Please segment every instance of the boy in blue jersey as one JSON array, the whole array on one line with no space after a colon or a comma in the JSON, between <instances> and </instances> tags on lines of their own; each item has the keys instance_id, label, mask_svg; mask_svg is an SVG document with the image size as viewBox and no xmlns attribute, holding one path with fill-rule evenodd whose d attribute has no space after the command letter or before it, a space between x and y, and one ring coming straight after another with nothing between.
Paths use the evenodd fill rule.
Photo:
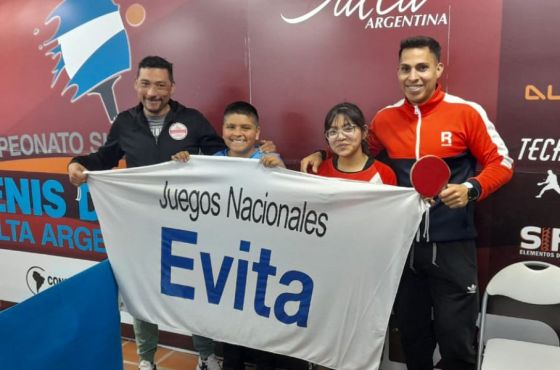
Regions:
<instances>
[{"instance_id":1,"label":"boy in blue jersey","mask_svg":"<svg viewBox=\"0 0 560 370\"><path fill-rule=\"evenodd\" d=\"M213 155L245 158L260 159L264 166L269 167L286 167L277 153L269 152L264 153L258 145L260 130L258 111L249 103L242 101L237 101L230 104L225 108L223 121L222 136L227 148L217 152ZM187 161L189 157L189 152L180 152L172 156L172 160Z\"/></svg>"},{"instance_id":2,"label":"boy in blue jersey","mask_svg":"<svg viewBox=\"0 0 560 370\"><path fill-rule=\"evenodd\" d=\"M260 159L264 166L269 167L275 167L279 166L284 167L284 164L277 153L263 153L257 145L260 133L259 117L256 109L249 103L242 101L238 101L228 105L225 109L224 114L224 119L222 131L222 136L227 148L216 153L213 155L247 158L253 158Z\"/></svg>"},{"instance_id":3,"label":"boy in blue jersey","mask_svg":"<svg viewBox=\"0 0 560 370\"><path fill-rule=\"evenodd\" d=\"M224 111L224 117L222 131L222 136L227 148L214 154L218 156L224 156L260 159L262 164L267 167L285 166L277 153L270 153L264 154L257 145L260 133L259 119L257 111L250 103L240 101L229 104ZM224 359L223 366L223 370L245 370L244 362L250 351L253 356L257 370L271 370L275 369L275 355L263 351L253 350L232 344L224 343L223 348Z\"/></svg>"},{"instance_id":4,"label":"boy in blue jersey","mask_svg":"<svg viewBox=\"0 0 560 370\"><path fill-rule=\"evenodd\" d=\"M269 167L285 166L278 153L265 153L259 149L258 143L260 132L259 118L257 110L249 103L242 101L238 101L230 104L225 108L222 131L222 136L227 148L217 152L213 155L220 156L227 156L231 157L259 159L264 166ZM276 355L263 351L251 349L236 345L225 343L223 345L223 370L245 370L245 361L252 357L256 366L255 370L275 370L275 365ZM188 152L181 152L171 157L176 160L184 161L188 160Z\"/></svg>"}]
</instances>

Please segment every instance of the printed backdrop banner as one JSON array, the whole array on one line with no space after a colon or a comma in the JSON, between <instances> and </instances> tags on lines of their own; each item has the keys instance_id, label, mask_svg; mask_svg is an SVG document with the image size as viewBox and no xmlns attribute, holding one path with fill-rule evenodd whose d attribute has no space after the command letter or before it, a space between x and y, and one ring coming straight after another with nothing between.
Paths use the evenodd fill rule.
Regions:
<instances>
[{"instance_id":1,"label":"printed backdrop banner","mask_svg":"<svg viewBox=\"0 0 560 370\"><path fill-rule=\"evenodd\" d=\"M127 308L133 316L170 327L204 335L219 340L297 357L338 369L377 369L384 341L388 319L408 250L425 210L424 203L413 189L323 178L282 169L266 169L257 160L193 156L188 163L172 162L134 169L90 172L88 183L101 226L109 258Z\"/></svg>"}]
</instances>

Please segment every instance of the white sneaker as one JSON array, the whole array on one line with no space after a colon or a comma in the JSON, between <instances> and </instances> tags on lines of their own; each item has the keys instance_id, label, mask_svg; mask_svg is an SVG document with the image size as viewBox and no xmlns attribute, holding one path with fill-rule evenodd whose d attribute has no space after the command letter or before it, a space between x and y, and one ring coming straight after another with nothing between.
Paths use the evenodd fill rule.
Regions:
<instances>
[{"instance_id":1,"label":"white sneaker","mask_svg":"<svg viewBox=\"0 0 560 370\"><path fill-rule=\"evenodd\" d=\"M141 360L143 361L140 361L138 369L141 370L156 370L156 366L150 362L146 360Z\"/></svg>"},{"instance_id":2,"label":"white sneaker","mask_svg":"<svg viewBox=\"0 0 560 370\"><path fill-rule=\"evenodd\" d=\"M215 355L211 354L206 360L202 360L199 356L199 358L198 364L196 370L221 370L221 367Z\"/></svg>"}]
</instances>

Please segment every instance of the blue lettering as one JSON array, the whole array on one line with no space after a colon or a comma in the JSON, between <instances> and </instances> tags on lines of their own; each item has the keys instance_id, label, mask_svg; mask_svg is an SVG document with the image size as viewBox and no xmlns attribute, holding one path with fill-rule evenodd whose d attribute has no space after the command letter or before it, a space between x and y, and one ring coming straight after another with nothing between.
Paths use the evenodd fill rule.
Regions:
<instances>
[{"instance_id":1,"label":"blue lettering","mask_svg":"<svg viewBox=\"0 0 560 370\"><path fill-rule=\"evenodd\" d=\"M171 267L194 271L195 267L194 259L185 257L172 255L172 242L176 241L197 246L198 233L190 231L163 227L162 231L161 254L161 290L162 294L194 300L195 294L195 287L171 282ZM307 327L314 286L313 278L301 271L290 270L284 273L280 279L279 284L290 287L294 282L301 284L301 292L286 292L278 295L274 303L274 315L278 321L288 325L295 324L300 327ZM206 252L200 252L200 258L203 277L207 295L208 303L219 305L223 297L235 258L230 256L224 256L216 274L214 273L211 254ZM261 248L258 261L252 263L252 271L256 273L256 282L254 302L254 310L256 314L265 317L270 317L271 308L265 305L269 276L277 276L277 267L271 264L272 250ZM233 309L244 310L245 299L249 269L249 260L238 258L237 263L237 275L235 279L235 291L233 305ZM239 251L246 253L250 252L251 246L250 241L240 240Z\"/></svg>"},{"instance_id":2,"label":"blue lettering","mask_svg":"<svg viewBox=\"0 0 560 370\"><path fill-rule=\"evenodd\" d=\"M30 227L28 222L27 221L23 221L21 225L20 237L18 241L23 242L27 241L33 244L35 243L35 241Z\"/></svg>"},{"instance_id":3,"label":"blue lettering","mask_svg":"<svg viewBox=\"0 0 560 370\"><path fill-rule=\"evenodd\" d=\"M10 240L14 241L17 240L17 226L20 225L20 221L18 220L6 220L6 224L10 226L10 230L11 238Z\"/></svg>"},{"instance_id":4,"label":"blue lettering","mask_svg":"<svg viewBox=\"0 0 560 370\"><path fill-rule=\"evenodd\" d=\"M0 223L0 241L10 241L10 237L8 235L4 235L2 232L2 226Z\"/></svg>"},{"instance_id":5,"label":"blue lettering","mask_svg":"<svg viewBox=\"0 0 560 370\"><path fill-rule=\"evenodd\" d=\"M55 180L47 180L42 185L39 179L20 179L17 181L12 178L0 178L0 186L4 185L4 193L0 192L0 199L5 196L5 202L0 202L0 212L15 213L20 213L26 215L32 214L36 216L41 216L45 213L49 216L55 218L59 218L64 216L66 212L66 205L62 195L64 189L61 183Z\"/></svg>"},{"instance_id":6,"label":"blue lettering","mask_svg":"<svg viewBox=\"0 0 560 370\"><path fill-rule=\"evenodd\" d=\"M16 213L16 204L20 209L22 214L28 215L31 214L31 207L29 199L29 185L28 181L22 179L20 182L21 191L18 187L15 182L13 178L5 178L6 199L7 207L7 211L10 213Z\"/></svg>"},{"instance_id":7,"label":"blue lettering","mask_svg":"<svg viewBox=\"0 0 560 370\"><path fill-rule=\"evenodd\" d=\"M81 226L74 231L75 238L77 248L83 251L89 251L92 249L92 245L91 238L89 238L90 234L90 230L85 227ZM83 237L82 234L86 234Z\"/></svg>"},{"instance_id":8,"label":"blue lettering","mask_svg":"<svg viewBox=\"0 0 560 370\"><path fill-rule=\"evenodd\" d=\"M58 238L58 245L63 248L65 240L67 242L70 249L74 249L74 245L72 237L73 235L72 229L70 226L66 225L59 225L57 226Z\"/></svg>"},{"instance_id":9,"label":"blue lettering","mask_svg":"<svg viewBox=\"0 0 560 370\"><path fill-rule=\"evenodd\" d=\"M36 179L32 179L31 181L30 179L31 185L31 193L32 201L31 201L33 208L33 214L39 216L43 214L42 209L40 181Z\"/></svg>"},{"instance_id":10,"label":"blue lettering","mask_svg":"<svg viewBox=\"0 0 560 370\"><path fill-rule=\"evenodd\" d=\"M276 267L270 265L271 251L263 248L261 250L259 262L253 263L252 270L257 273L257 280L254 304L255 312L261 316L269 317L270 313L270 307L267 307L265 303L266 289L267 288L268 276L276 276Z\"/></svg>"},{"instance_id":11,"label":"blue lettering","mask_svg":"<svg viewBox=\"0 0 560 370\"><path fill-rule=\"evenodd\" d=\"M173 283L171 281L171 266L189 270L193 270L194 266L194 259L172 255L172 242L177 241L193 245L197 245L197 233L185 230L162 227L161 248L162 255L161 260L161 293L172 296L181 297L187 299L194 299L195 290L194 287Z\"/></svg>"},{"instance_id":12,"label":"blue lettering","mask_svg":"<svg viewBox=\"0 0 560 370\"><path fill-rule=\"evenodd\" d=\"M42 246L62 247L66 246L71 249L77 248L81 251L88 252L92 251L99 253L106 254L102 237L101 230L97 228L92 230L89 229L85 226L79 226L74 229L70 226L61 224L52 226L54 225L48 223L44 225L41 242Z\"/></svg>"},{"instance_id":13,"label":"blue lettering","mask_svg":"<svg viewBox=\"0 0 560 370\"><path fill-rule=\"evenodd\" d=\"M81 196L78 202L79 218L86 221L96 221L98 219L92 204L90 201L89 189L87 184L80 185ZM90 207L91 204L91 209Z\"/></svg>"},{"instance_id":14,"label":"blue lettering","mask_svg":"<svg viewBox=\"0 0 560 370\"><path fill-rule=\"evenodd\" d=\"M45 225L41 242L41 245L45 245L50 244L55 247L59 246L58 245L57 242L53 228L51 224L45 224Z\"/></svg>"},{"instance_id":15,"label":"blue lettering","mask_svg":"<svg viewBox=\"0 0 560 370\"><path fill-rule=\"evenodd\" d=\"M101 230L99 229L94 229L93 232L93 241L94 251L98 253L102 253L106 254L106 252L103 239Z\"/></svg>"},{"instance_id":16,"label":"blue lettering","mask_svg":"<svg viewBox=\"0 0 560 370\"><path fill-rule=\"evenodd\" d=\"M0 240L5 241L13 241L15 237L14 233L15 231L15 227L14 223L19 223L19 221L15 220L6 220L5 223L7 227L8 225L7 232L9 232L5 235L1 235L1 239Z\"/></svg>"},{"instance_id":17,"label":"blue lettering","mask_svg":"<svg viewBox=\"0 0 560 370\"><path fill-rule=\"evenodd\" d=\"M6 206L4 202L0 201L0 211L1 213L5 213L6 211ZM2 193L1 188L3 185L3 178L0 177L0 200L3 199L3 191Z\"/></svg>"},{"instance_id":18,"label":"blue lettering","mask_svg":"<svg viewBox=\"0 0 560 370\"><path fill-rule=\"evenodd\" d=\"M238 263L238 267L236 285L235 293L234 308L238 310L243 310L245 298L245 294L247 281L248 269L248 261L239 259ZM246 252L250 252L250 242L242 240L240 243L240 251Z\"/></svg>"},{"instance_id":19,"label":"blue lettering","mask_svg":"<svg viewBox=\"0 0 560 370\"><path fill-rule=\"evenodd\" d=\"M46 201L51 204L46 203L44 206L44 210L46 214L50 217L54 218L58 218L63 217L66 213L66 204L64 199L61 195L65 191L62 185L59 181L53 180L48 180L43 184L42 189L43 195Z\"/></svg>"},{"instance_id":20,"label":"blue lettering","mask_svg":"<svg viewBox=\"0 0 560 370\"><path fill-rule=\"evenodd\" d=\"M30 243L34 244L35 242L31 228L28 221L13 220L9 220L11 219L3 221L5 225L9 227L7 230L7 234L2 234L2 224L0 224L0 241L24 242L26 241Z\"/></svg>"},{"instance_id":21,"label":"blue lettering","mask_svg":"<svg viewBox=\"0 0 560 370\"><path fill-rule=\"evenodd\" d=\"M302 291L299 293L281 293L276 300L274 307L275 314L278 320L286 324L296 323L300 327L307 327L308 316L310 308L313 289L313 280L305 273L298 271L288 271L280 278L280 284L288 286L294 281L299 281L302 285ZM288 315L286 312L285 307L288 302L299 302L299 307L297 312L293 315Z\"/></svg>"},{"instance_id":22,"label":"blue lettering","mask_svg":"<svg viewBox=\"0 0 560 370\"><path fill-rule=\"evenodd\" d=\"M216 283L214 281L210 254L206 253L201 253L201 260L205 283L208 300L208 303L219 304L221 299L230 270L233 262L233 258L228 256L224 256L218 275Z\"/></svg>"}]
</instances>

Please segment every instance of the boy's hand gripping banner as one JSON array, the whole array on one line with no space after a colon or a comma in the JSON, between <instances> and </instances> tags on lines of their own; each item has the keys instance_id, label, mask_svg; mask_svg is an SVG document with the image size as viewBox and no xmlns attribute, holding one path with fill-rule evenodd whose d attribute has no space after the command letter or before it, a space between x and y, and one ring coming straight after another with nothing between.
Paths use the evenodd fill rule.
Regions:
<instances>
[{"instance_id":1,"label":"boy's hand gripping banner","mask_svg":"<svg viewBox=\"0 0 560 370\"><path fill-rule=\"evenodd\" d=\"M192 156L188 163L172 162L148 167L90 173L88 183L101 226L109 258L125 303L130 313L137 318L224 341L304 359L333 368L352 370L378 368L390 313L408 251L425 209L424 203L413 189L323 178L282 169L266 169L258 161L223 157Z\"/></svg>"}]
</instances>

